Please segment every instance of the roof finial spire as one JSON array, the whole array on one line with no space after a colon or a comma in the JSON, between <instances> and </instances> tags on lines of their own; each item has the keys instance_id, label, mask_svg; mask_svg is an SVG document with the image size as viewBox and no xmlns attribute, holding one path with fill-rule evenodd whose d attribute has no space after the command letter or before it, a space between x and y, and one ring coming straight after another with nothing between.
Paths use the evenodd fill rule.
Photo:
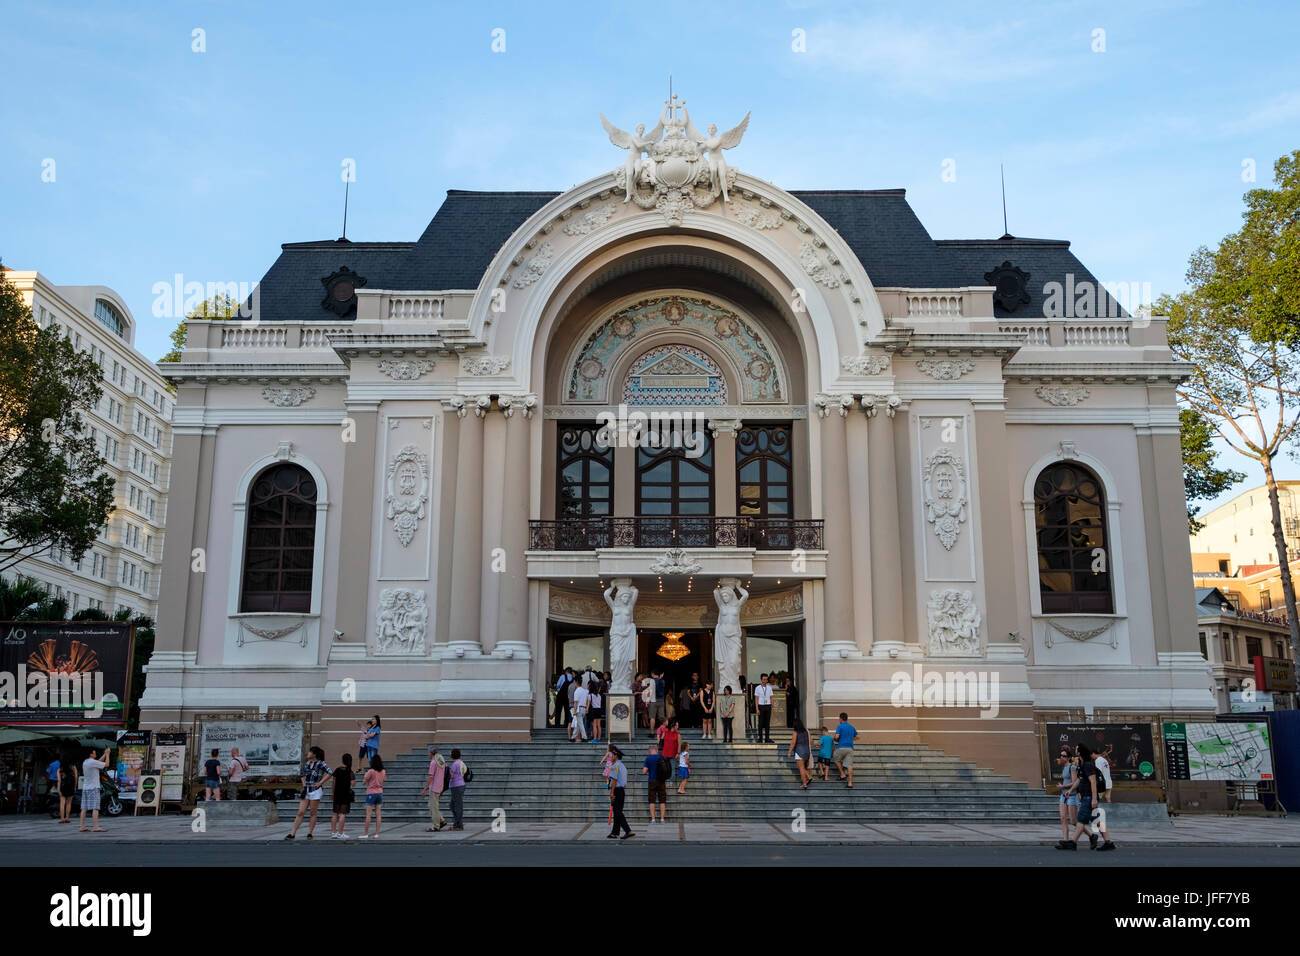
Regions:
<instances>
[{"instance_id":1,"label":"roof finial spire","mask_svg":"<svg viewBox=\"0 0 1300 956\"><path fill-rule=\"evenodd\" d=\"M343 219L343 227L341 239L346 241L346 231L348 208L348 204L350 184L350 179L345 178L345 201Z\"/></svg>"},{"instance_id":2,"label":"roof finial spire","mask_svg":"<svg viewBox=\"0 0 1300 956\"><path fill-rule=\"evenodd\" d=\"M1007 220L1006 197L1004 164L1000 161L1000 169L1002 196L1002 206L1004 221L1004 233L1001 239L1010 239L1015 238L1010 235Z\"/></svg>"}]
</instances>

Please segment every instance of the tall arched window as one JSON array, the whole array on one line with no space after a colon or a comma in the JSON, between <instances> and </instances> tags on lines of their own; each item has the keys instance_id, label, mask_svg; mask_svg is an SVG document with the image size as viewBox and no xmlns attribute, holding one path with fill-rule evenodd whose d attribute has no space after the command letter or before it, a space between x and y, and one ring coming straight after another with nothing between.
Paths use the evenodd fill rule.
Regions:
<instances>
[{"instance_id":1,"label":"tall arched window","mask_svg":"<svg viewBox=\"0 0 1300 956\"><path fill-rule=\"evenodd\" d=\"M736 433L737 515L753 517L790 517L792 510L792 488L791 429L788 424L746 425Z\"/></svg>"},{"instance_id":2,"label":"tall arched window","mask_svg":"<svg viewBox=\"0 0 1300 956\"><path fill-rule=\"evenodd\" d=\"M1079 613L1114 613L1114 607L1104 494L1099 479L1089 470L1072 462L1057 462L1043 469L1034 485L1035 519L1042 612L1046 614Z\"/></svg>"},{"instance_id":3,"label":"tall arched window","mask_svg":"<svg viewBox=\"0 0 1300 956\"><path fill-rule=\"evenodd\" d=\"M591 423L560 424L558 430L557 453L557 490L556 519L608 516L612 514L614 457L613 446L602 434L604 428Z\"/></svg>"},{"instance_id":4,"label":"tall arched window","mask_svg":"<svg viewBox=\"0 0 1300 956\"><path fill-rule=\"evenodd\" d=\"M311 610L317 491L315 480L304 468L290 464L279 464L266 469L253 482L249 493L240 610L244 612L288 612L305 613Z\"/></svg>"}]
</instances>

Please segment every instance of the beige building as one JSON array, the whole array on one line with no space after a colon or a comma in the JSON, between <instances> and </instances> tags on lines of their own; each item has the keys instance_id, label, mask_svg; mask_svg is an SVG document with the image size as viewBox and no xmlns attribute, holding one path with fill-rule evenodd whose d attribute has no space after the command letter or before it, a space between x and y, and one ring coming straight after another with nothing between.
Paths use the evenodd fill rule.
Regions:
<instances>
[{"instance_id":1,"label":"beige building","mask_svg":"<svg viewBox=\"0 0 1300 956\"><path fill-rule=\"evenodd\" d=\"M40 327L56 326L77 348L89 353L103 371L102 395L98 406L86 417L91 436L116 481L115 510L91 549L78 562L58 551L47 551L16 564L14 573L48 586L52 594L68 601L69 614L90 607L112 615L122 608L157 619L171 446L170 418L175 404L167 383L154 364L134 348L136 322L121 296L105 286L57 286L38 272L5 269L5 278L18 289Z\"/></svg>"},{"instance_id":2,"label":"beige building","mask_svg":"<svg viewBox=\"0 0 1300 956\"><path fill-rule=\"evenodd\" d=\"M1227 555L1233 567L1276 565L1279 561L1272 524L1272 513L1267 488L1261 485L1241 493L1198 518L1205 526L1192 537L1192 550L1195 555L1222 553ZM1289 553L1295 553L1300 547L1300 480L1284 480L1277 483L1285 542Z\"/></svg>"},{"instance_id":3,"label":"beige building","mask_svg":"<svg viewBox=\"0 0 1300 956\"><path fill-rule=\"evenodd\" d=\"M1197 642L1174 390L1185 369L1171 358L1161 318L1123 316L1063 240L932 240L899 190L791 191L707 159L676 110L664 109L664 138L628 153L627 164L564 192L451 192L417 242L290 242L261 282L256 322L192 322L184 361L165 369L177 386L176 462L160 625L142 705L144 727L186 721L199 712L309 711L329 753L355 747L357 717L382 713L386 748L523 739L548 721L547 691L562 666L596 661L620 682L656 666L678 687L694 672L721 685L770 671L793 676L812 727L846 710L868 741L922 742L1038 782L1037 718L1050 714L1206 714L1216 707ZM916 675L948 696L900 693ZM960 695L983 679L996 708ZM659 653L671 633L687 654L674 662Z\"/></svg>"}]
</instances>

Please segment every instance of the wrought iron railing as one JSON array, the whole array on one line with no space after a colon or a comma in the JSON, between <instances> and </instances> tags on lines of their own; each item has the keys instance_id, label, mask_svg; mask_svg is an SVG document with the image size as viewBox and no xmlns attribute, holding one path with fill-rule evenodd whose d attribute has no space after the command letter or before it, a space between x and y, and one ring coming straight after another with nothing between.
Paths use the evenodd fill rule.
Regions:
<instances>
[{"instance_id":1,"label":"wrought iron railing","mask_svg":"<svg viewBox=\"0 0 1300 956\"><path fill-rule=\"evenodd\" d=\"M593 517L530 521L529 549L536 551L583 551L617 547L654 549L736 547L764 550L822 550L824 521L810 519L697 516Z\"/></svg>"}]
</instances>

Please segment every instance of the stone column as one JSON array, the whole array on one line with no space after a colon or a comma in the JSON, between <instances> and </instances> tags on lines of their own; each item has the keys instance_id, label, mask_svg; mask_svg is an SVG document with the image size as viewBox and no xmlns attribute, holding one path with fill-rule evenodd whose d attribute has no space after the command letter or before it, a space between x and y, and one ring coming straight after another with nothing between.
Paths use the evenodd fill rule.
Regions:
<instances>
[{"instance_id":1,"label":"stone column","mask_svg":"<svg viewBox=\"0 0 1300 956\"><path fill-rule=\"evenodd\" d=\"M709 420L709 427L714 437L714 514L719 517L733 517L737 515L737 487L738 477L736 465L736 434L741 424L738 419Z\"/></svg>"},{"instance_id":2,"label":"stone column","mask_svg":"<svg viewBox=\"0 0 1300 956\"><path fill-rule=\"evenodd\" d=\"M613 449L614 465L613 481L614 485L613 515L619 517L633 517L636 512L636 461L637 449L616 444Z\"/></svg>"},{"instance_id":3,"label":"stone column","mask_svg":"<svg viewBox=\"0 0 1300 956\"><path fill-rule=\"evenodd\" d=\"M347 543L340 550L335 609L335 628L343 633L342 641L366 644L369 625L367 606L371 578L371 549L372 521L378 514L375 502L375 479L378 427L378 403L347 404L345 414L355 422L355 442L345 444L344 477L338 512L340 519L340 541ZM322 643L328 643L323 633Z\"/></svg>"},{"instance_id":4,"label":"stone column","mask_svg":"<svg viewBox=\"0 0 1300 956\"><path fill-rule=\"evenodd\" d=\"M868 495L869 480L868 455L868 420L866 415L849 415L846 424L846 441L850 511L849 518L852 547L855 636L857 645L864 654L870 654L874 634L872 582L871 533L871 510Z\"/></svg>"},{"instance_id":5,"label":"stone column","mask_svg":"<svg viewBox=\"0 0 1300 956\"><path fill-rule=\"evenodd\" d=\"M901 650L904 642L904 630L902 614L904 596L901 563L902 556L898 478L893 420L900 403L897 396L864 396L863 403L869 417L868 430L868 491L871 520L871 555L873 594L877 599L872 601L873 653L878 656L888 656L890 649Z\"/></svg>"},{"instance_id":6,"label":"stone column","mask_svg":"<svg viewBox=\"0 0 1300 956\"><path fill-rule=\"evenodd\" d=\"M529 595L526 556L528 540L530 454L532 426L530 420L537 406L537 395L500 396L498 401L506 420L504 494L501 510L501 546L505 551L505 570L496 576L500 578L500 599L498 619L498 641L528 643L528 621Z\"/></svg>"},{"instance_id":7,"label":"stone column","mask_svg":"<svg viewBox=\"0 0 1300 956\"><path fill-rule=\"evenodd\" d=\"M1019 607L1016 568L1011 556L1017 547L1010 498L1012 484L1008 471L1009 452L1007 442L1005 412L1002 408L977 409L974 414L974 434L971 442L979 484L978 518L981 537L980 574L984 579L986 599L985 618L989 643L1007 643L1013 640L1011 634L1023 631L1018 612ZM1023 632L1027 638L1030 634L1027 617Z\"/></svg>"},{"instance_id":8,"label":"stone column","mask_svg":"<svg viewBox=\"0 0 1300 956\"><path fill-rule=\"evenodd\" d=\"M478 559L481 567L481 581L479 623L479 640L485 652L491 651L497 643L501 592L501 562L503 558L504 542L502 537L506 476L506 422L503 414L493 414L490 404L485 411L483 423L483 437L480 503L482 527L482 551Z\"/></svg>"},{"instance_id":9,"label":"stone column","mask_svg":"<svg viewBox=\"0 0 1300 956\"><path fill-rule=\"evenodd\" d=\"M854 579L851 526L847 518L851 510L847 450L846 418L853 401L852 395L817 395L814 401L821 421L821 478L825 547L829 554L825 583L825 637L827 646L841 645L856 646L854 611Z\"/></svg>"},{"instance_id":10,"label":"stone column","mask_svg":"<svg viewBox=\"0 0 1300 956\"><path fill-rule=\"evenodd\" d=\"M194 560L192 553L195 548L206 548L206 523L200 524L198 517L201 449L206 437L202 427L192 429L176 427L173 432L173 451L167 507L164 546L165 559L160 566L159 608L156 635L155 652L196 651L186 639L187 610L196 595L201 595L205 574L192 571Z\"/></svg>"},{"instance_id":11,"label":"stone column","mask_svg":"<svg viewBox=\"0 0 1300 956\"><path fill-rule=\"evenodd\" d=\"M453 405L460 419L458 427L455 519L453 533L452 597L449 642L479 646L480 635L479 624L482 570L484 566L482 513L484 504L482 477L483 445L483 420L490 402L490 396L454 398Z\"/></svg>"}]
</instances>

